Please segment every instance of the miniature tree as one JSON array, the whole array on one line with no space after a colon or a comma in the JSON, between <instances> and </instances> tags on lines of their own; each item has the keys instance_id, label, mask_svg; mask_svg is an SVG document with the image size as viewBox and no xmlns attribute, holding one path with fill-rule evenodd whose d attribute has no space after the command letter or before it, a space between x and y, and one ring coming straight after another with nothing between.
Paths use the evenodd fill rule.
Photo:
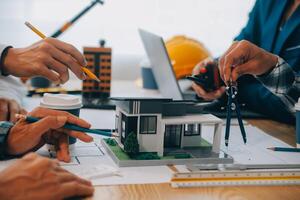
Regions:
<instances>
[{"instance_id":1,"label":"miniature tree","mask_svg":"<svg viewBox=\"0 0 300 200\"><path fill-rule=\"evenodd\" d=\"M130 157L134 157L135 155L139 153L139 146L137 138L137 135L133 132L131 132L126 138L124 144L124 150Z\"/></svg>"}]
</instances>

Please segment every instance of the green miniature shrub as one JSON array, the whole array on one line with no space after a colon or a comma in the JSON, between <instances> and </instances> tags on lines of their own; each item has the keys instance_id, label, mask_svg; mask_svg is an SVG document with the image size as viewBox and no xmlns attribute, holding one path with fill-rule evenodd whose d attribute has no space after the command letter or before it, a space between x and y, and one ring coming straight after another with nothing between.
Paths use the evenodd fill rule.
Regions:
<instances>
[{"instance_id":1,"label":"green miniature shrub","mask_svg":"<svg viewBox=\"0 0 300 200\"><path fill-rule=\"evenodd\" d=\"M116 139L106 138L105 141L108 145L112 146L116 146L117 144L118 143L114 140Z\"/></svg>"},{"instance_id":2,"label":"green miniature shrub","mask_svg":"<svg viewBox=\"0 0 300 200\"><path fill-rule=\"evenodd\" d=\"M182 159L191 158L191 155L190 154L182 153L183 154L178 154L174 155L175 159Z\"/></svg>"},{"instance_id":3,"label":"green miniature shrub","mask_svg":"<svg viewBox=\"0 0 300 200\"><path fill-rule=\"evenodd\" d=\"M138 145L137 135L133 132L131 132L126 138L124 144L124 151L131 157L132 157L136 156L139 152L139 143Z\"/></svg>"},{"instance_id":4,"label":"green miniature shrub","mask_svg":"<svg viewBox=\"0 0 300 200\"><path fill-rule=\"evenodd\" d=\"M157 155L157 153L150 152L146 152L144 153L140 153L137 155L136 155L134 159L139 160L157 160L161 158Z\"/></svg>"}]
</instances>

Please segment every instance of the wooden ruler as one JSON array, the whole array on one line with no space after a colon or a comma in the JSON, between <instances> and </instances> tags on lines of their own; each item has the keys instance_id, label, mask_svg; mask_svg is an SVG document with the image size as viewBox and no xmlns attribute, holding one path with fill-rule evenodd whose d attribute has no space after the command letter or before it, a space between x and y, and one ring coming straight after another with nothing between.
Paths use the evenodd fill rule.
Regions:
<instances>
[{"instance_id":1,"label":"wooden ruler","mask_svg":"<svg viewBox=\"0 0 300 200\"><path fill-rule=\"evenodd\" d=\"M175 173L171 180L171 187L195 187L218 186L231 186L254 185L300 185L300 170L298 169L296 170L276 170L272 171L268 170L268 171L264 170L238 171L207 171L184 173Z\"/></svg>"}]
</instances>

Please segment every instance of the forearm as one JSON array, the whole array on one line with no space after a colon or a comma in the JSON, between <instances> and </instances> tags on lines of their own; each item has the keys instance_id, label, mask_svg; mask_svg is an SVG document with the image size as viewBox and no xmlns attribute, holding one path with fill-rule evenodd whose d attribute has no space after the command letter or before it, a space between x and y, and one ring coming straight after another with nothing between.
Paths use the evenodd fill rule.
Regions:
<instances>
[{"instance_id":1,"label":"forearm","mask_svg":"<svg viewBox=\"0 0 300 200\"><path fill-rule=\"evenodd\" d=\"M269 90L277 96L280 97L289 110L289 111L294 113L295 112L294 107L295 102L297 101L300 95L300 82L299 77L297 78L294 71L293 70L283 59L279 58L279 61L277 65L271 72L266 75L261 76L257 76L257 79L263 83Z\"/></svg>"}]
</instances>

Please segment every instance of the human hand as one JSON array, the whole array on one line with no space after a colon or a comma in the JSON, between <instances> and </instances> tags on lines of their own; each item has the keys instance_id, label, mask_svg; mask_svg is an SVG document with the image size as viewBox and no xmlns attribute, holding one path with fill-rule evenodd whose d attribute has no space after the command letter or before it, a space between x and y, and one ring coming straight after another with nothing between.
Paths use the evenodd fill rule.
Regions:
<instances>
[{"instance_id":1,"label":"human hand","mask_svg":"<svg viewBox=\"0 0 300 200\"><path fill-rule=\"evenodd\" d=\"M227 85L231 82L236 82L239 76L246 74L257 75L261 75L273 69L278 61L278 57L274 54L270 53L246 40L243 40L238 42L234 42L224 55L219 59L219 65L220 75L223 80Z\"/></svg>"},{"instance_id":2,"label":"human hand","mask_svg":"<svg viewBox=\"0 0 300 200\"><path fill-rule=\"evenodd\" d=\"M193 82L192 85L192 87L198 96L204 98L202 99L210 101L212 100L220 98L224 93L225 91L225 87L223 86L216 90L215 91L207 92L204 88L197 84ZM215 63L212 58L209 58L202 61L198 64L197 64L193 70L193 75L196 75L200 73L200 69L210 64L211 65L217 65L216 61Z\"/></svg>"},{"instance_id":3,"label":"human hand","mask_svg":"<svg viewBox=\"0 0 300 200\"><path fill-rule=\"evenodd\" d=\"M17 114L25 114L28 112L20 106L15 100L11 99L4 98L0 98L0 121L10 121L14 123L17 120L15 116Z\"/></svg>"},{"instance_id":4,"label":"human hand","mask_svg":"<svg viewBox=\"0 0 300 200\"><path fill-rule=\"evenodd\" d=\"M89 128L90 124L83 120L67 112L38 107L28 114L28 115L42 119L37 122L33 123L27 123L26 120L21 118L11 129L8 135L7 142L7 153L11 155L18 155L26 153L30 151L34 151L38 149L46 143L50 144L54 144L57 154L57 159L62 161L69 162L71 158L70 158L68 145L68 135L79 139L85 142L90 142L94 139L92 137L84 133L76 131L68 130L61 127L68 122L82 127Z\"/></svg>"},{"instance_id":5,"label":"human hand","mask_svg":"<svg viewBox=\"0 0 300 200\"><path fill-rule=\"evenodd\" d=\"M89 196L93 195L94 189L91 182L80 178L60 167L58 162L59 161L41 157L34 153L30 153L14 163L12 165L0 172L0 195L2 200L22 200L33 199L54 200L58 200L76 196Z\"/></svg>"},{"instance_id":6,"label":"human hand","mask_svg":"<svg viewBox=\"0 0 300 200\"><path fill-rule=\"evenodd\" d=\"M85 75L80 67L87 65L84 56L73 46L69 44L53 38L47 38L42 40L41 40L28 47L22 48L13 48L9 49L4 61L3 72L12 75L20 77L43 76L47 78L55 83L65 83L69 78L68 68L75 73L76 76L80 79L85 79Z\"/></svg>"}]
</instances>

